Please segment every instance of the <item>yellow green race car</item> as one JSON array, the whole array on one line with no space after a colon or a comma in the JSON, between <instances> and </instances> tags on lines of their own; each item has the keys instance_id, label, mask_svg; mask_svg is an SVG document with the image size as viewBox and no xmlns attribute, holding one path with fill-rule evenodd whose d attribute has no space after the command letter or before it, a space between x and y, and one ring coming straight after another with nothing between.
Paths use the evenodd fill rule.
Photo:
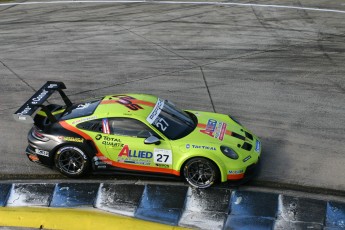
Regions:
<instances>
[{"instance_id":1,"label":"yellow green race car","mask_svg":"<svg viewBox=\"0 0 345 230\"><path fill-rule=\"evenodd\" d=\"M69 177L79 177L91 172L104 172L102 171L149 173L164 175L182 176L190 185L200 188L206 188L218 181L223 182L228 180L235 181L243 180L252 174L259 160L261 152L261 143L259 139L230 116L216 113L186 110L180 110L172 102L150 95L140 94L110 95L74 104L69 99L62 90L66 88L63 82L55 82L49 81L28 100L13 116L18 121L34 124L28 135L29 144L26 150L26 154L30 160L50 167L55 167L63 174ZM65 105L47 104L47 99L56 91L60 93Z\"/></svg>"}]
</instances>

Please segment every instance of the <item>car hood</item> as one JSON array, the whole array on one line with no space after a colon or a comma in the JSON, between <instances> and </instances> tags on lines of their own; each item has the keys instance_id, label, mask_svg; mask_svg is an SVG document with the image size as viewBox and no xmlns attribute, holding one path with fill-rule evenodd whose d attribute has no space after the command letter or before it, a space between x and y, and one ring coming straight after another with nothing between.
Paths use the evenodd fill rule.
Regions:
<instances>
[{"instance_id":1,"label":"car hood","mask_svg":"<svg viewBox=\"0 0 345 230\"><path fill-rule=\"evenodd\" d=\"M233 120L227 115L215 113L196 111L188 111L196 116L198 121L195 130L187 136L182 139L187 143L196 144L201 144L202 147L206 145L211 146L216 146L225 145L229 147L235 148L243 145L245 141L247 135L251 135L245 128Z\"/></svg>"}]
</instances>

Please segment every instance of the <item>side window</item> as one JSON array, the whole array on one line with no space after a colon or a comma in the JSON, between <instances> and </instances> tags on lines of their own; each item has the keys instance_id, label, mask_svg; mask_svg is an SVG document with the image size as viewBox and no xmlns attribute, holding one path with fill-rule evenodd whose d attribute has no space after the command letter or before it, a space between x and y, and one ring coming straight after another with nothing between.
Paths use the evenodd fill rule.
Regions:
<instances>
[{"instance_id":1,"label":"side window","mask_svg":"<svg viewBox=\"0 0 345 230\"><path fill-rule=\"evenodd\" d=\"M97 119L99 120L94 120L81 123L76 126L78 128L90 131L97 132L103 132L102 121L101 119Z\"/></svg>"},{"instance_id":2,"label":"side window","mask_svg":"<svg viewBox=\"0 0 345 230\"><path fill-rule=\"evenodd\" d=\"M142 138L146 138L150 136L155 136L159 137L147 126L143 123L137 120L129 118L111 118L109 119L110 133L116 135L129 136Z\"/></svg>"}]
</instances>

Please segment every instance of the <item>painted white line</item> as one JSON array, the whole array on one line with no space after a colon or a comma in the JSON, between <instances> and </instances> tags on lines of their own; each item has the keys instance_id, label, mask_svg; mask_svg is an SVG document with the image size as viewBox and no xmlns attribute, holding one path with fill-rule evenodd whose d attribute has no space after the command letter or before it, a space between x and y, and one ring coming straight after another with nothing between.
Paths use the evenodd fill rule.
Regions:
<instances>
[{"instance_id":1,"label":"painted white line","mask_svg":"<svg viewBox=\"0 0 345 230\"><path fill-rule=\"evenodd\" d=\"M23 5L46 4L60 4L83 3L110 3L114 4L121 3L121 4L128 3L138 3L161 4L178 4L201 5L208 5L231 6L257 7L273 8L290 9L300 10L315 11L325 12L340 13L345 14L345 10L340 10L320 8L304 7L293 6L283 5L261 4L249 3L222 2L204 2L182 1L163 1L141 0L98 0L100 1L94 0L68 0L64 1L52 1L32 2L10 3L1 3L0 6L10 6Z\"/></svg>"}]
</instances>

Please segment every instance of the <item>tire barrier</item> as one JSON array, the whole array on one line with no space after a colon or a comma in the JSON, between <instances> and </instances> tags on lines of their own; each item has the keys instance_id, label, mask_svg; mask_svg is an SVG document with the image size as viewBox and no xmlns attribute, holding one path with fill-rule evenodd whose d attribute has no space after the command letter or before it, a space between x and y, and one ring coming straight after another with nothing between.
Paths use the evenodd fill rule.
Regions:
<instances>
[{"instance_id":1,"label":"tire barrier","mask_svg":"<svg viewBox=\"0 0 345 230\"><path fill-rule=\"evenodd\" d=\"M20 183L8 184L2 183L0 187L0 207L37 207L76 208L92 208L144 220L175 226L188 227L204 229L322 229L345 229L345 203L337 201L327 201L268 192L263 192L240 190L213 188L202 190L195 189L185 186L179 186L148 184L146 185L106 183L32 183Z\"/></svg>"}]
</instances>

